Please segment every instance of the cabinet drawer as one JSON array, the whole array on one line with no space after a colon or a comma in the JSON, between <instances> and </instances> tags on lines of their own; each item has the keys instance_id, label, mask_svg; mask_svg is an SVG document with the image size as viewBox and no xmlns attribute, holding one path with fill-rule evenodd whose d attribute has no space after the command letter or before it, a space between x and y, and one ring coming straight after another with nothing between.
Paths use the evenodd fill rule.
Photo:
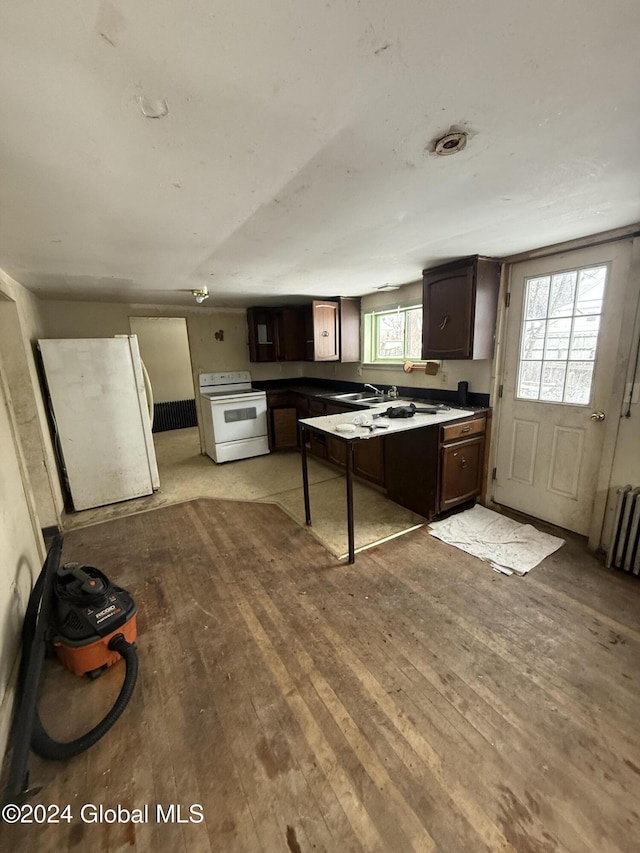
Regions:
<instances>
[{"instance_id":1,"label":"cabinet drawer","mask_svg":"<svg viewBox=\"0 0 640 853\"><path fill-rule=\"evenodd\" d=\"M482 417L468 421L449 425L442 427L442 442L445 443L455 440L467 438L474 435L483 434L486 428L486 418Z\"/></svg>"}]
</instances>

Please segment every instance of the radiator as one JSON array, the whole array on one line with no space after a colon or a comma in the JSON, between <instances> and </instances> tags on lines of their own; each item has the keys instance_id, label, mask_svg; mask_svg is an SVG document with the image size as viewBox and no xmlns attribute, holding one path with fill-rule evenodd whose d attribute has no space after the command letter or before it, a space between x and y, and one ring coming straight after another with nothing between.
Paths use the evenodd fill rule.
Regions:
<instances>
[{"instance_id":1,"label":"radiator","mask_svg":"<svg viewBox=\"0 0 640 853\"><path fill-rule=\"evenodd\" d=\"M163 431L179 429L190 427L197 426L197 417L196 412L195 399L184 400L156 403L154 405L154 420L152 430L154 433Z\"/></svg>"},{"instance_id":2,"label":"radiator","mask_svg":"<svg viewBox=\"0 0 640 853\"><path fill-rule=\"evenodd\" d=\"M640 487L634 487L627 485L617 490L618 499L615 512L613 536L606 562L607 567L615 567L636 575L640 575Z\"/></svg>"}]
</instances>

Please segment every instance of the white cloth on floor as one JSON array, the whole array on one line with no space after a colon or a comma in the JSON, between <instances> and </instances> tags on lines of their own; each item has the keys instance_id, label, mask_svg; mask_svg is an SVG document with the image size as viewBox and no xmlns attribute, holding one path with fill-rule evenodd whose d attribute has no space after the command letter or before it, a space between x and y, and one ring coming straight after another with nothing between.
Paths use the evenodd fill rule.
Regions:
<instances>
[{"instance_id":1,"label":"white cloth on floor","mask_svg":"<svg viewBox=\"0 0 640 853\"><path fill-rule=\"evenodd\" d=\"M564 540L539 531L530 524L522 524L477 504L472 508L431 525L430 533L435 537L490 563L501 571L506 568L523 575L564 544Z\"/></svg>"}]
</instances>

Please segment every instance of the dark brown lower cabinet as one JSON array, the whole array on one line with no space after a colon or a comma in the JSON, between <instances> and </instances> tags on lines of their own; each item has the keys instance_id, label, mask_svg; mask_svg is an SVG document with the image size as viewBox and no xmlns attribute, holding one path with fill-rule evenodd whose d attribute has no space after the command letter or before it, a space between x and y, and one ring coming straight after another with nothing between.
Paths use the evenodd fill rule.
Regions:
<instances>
[{"instance_id":1,"label":"dark brown lower cabinet","mask_svg":"<svg viewBox=\"0 0 640 853\"><path fill-rule=\"evenodd\" d=\"M388 498L429 519L433 518L437 512L438 496L439 429L436 425L385 436L385 482Z\"/></svg>"},{"instance_id":2,"label":"dark brown lower cabinet","mask_svg":"<svg viewBox=\"0 0 640 853\"><path fill-rule=\"evenodd\" d=\"M484 412L471 417L441 425L436 424L392 434L381 435L354 443L354 475L386 488L388 498L430 520L453 507L466 503L481 495L486 485L486 448L488 444L488 414ZM295 447L297 435L297 419L348 412L357 413L361 411L299 392L269 392L271 448ZM346 466L348 450L347 442L329 434L320 434L309 431L307 448L311 454L341 467Z\"/></svg>"},{"instance_id":3,"label":"dark brown lower cabinet","mask_svg":"<svg viewBox=\"0 0 640 853\"><path fill-rule=\"evenodd\" d=\"M384 485L384 457L385 439L382 435L381 437L364 440L357 443L354 448L354 473L359 476L379 485Z\"/></svg>"},{"instance_id":4,"label":"dark brown lower cabinet","mask_svg":"<svg viewBox=\"0 0 640 853\"><path fill-rule=\"evenodd\" d=\"M278 407L270 410L271 414L271 420L272 450L276 450L286 448L295 448L297 445L297 424L296 409L293 407Z\"/></svg>"},{"instance_id":5,"label":"dark brown lower cabinet","mask_svg":"<svg viewBox=\"0 0 640 853\"><path fill-rule=\"evenodd\" d=\"M346 466L347 454L347 444L341 440L327 435L326 447L327 453L327 459L334 464L342 466Z\"/></svg>"},{"instance_id":6,"label":"dark brown lower cabinet","mask_svg":"<svg viewBox=\"0 0 640 853\"><path fill-rule=\"evenodd\" d=\"M385 440L385 484L389 498L430 520L454 506L470 501L481 494L485 459L485 439L486 419L484 415L442 426L435 425L387 436Z\"/></svg>"}]
</instances>

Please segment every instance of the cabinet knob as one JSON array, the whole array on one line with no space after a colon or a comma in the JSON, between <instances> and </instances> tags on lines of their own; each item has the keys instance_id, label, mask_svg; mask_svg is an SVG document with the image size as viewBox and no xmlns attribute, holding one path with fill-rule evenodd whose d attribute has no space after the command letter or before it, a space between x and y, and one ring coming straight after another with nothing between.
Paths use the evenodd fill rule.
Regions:
<instances>
[{"instance_id":1,"label":"cabinet knob","mask_svg":"<svg viewBox=\"0 0 640 853\"><path fill-rule=\"evenodd\" d=\"M321 332L322 336L323 337L327 337L329 336L329 332L326 330L325 330Z\"/></svg>"},{"instance_id":2,"label":"cabinet knob","mask_svg":"<svg viewBox=\"0 0 640 853\"><path fill-rule=\"evenodd\" d=\"M460 466L461 468L465 468L468 467L468 462L466 458L464 457L462 457L460 461Z\"/></svg>"},{"instance_id":3,"label":"cabinet knob","mask_svg":"<svg viewBox=\"0 0 640 853\"><path fill-rule=\"evenodd\" d=\"M439 326L440 330L444 330L450 319L450 317L447 313L443 318Z\"/></svg>"},{"instance_id":4,"label":"cabinet knob","mask_svg":"<svg viewBox=\"0 0 640 853\"><path fill-rule=\"evenodd\" d=\"M462 433L466 433L470 431L471 431L471 426L465 426L467 427L463 427L461 431Z\"/></svg>"}]
</instances>

